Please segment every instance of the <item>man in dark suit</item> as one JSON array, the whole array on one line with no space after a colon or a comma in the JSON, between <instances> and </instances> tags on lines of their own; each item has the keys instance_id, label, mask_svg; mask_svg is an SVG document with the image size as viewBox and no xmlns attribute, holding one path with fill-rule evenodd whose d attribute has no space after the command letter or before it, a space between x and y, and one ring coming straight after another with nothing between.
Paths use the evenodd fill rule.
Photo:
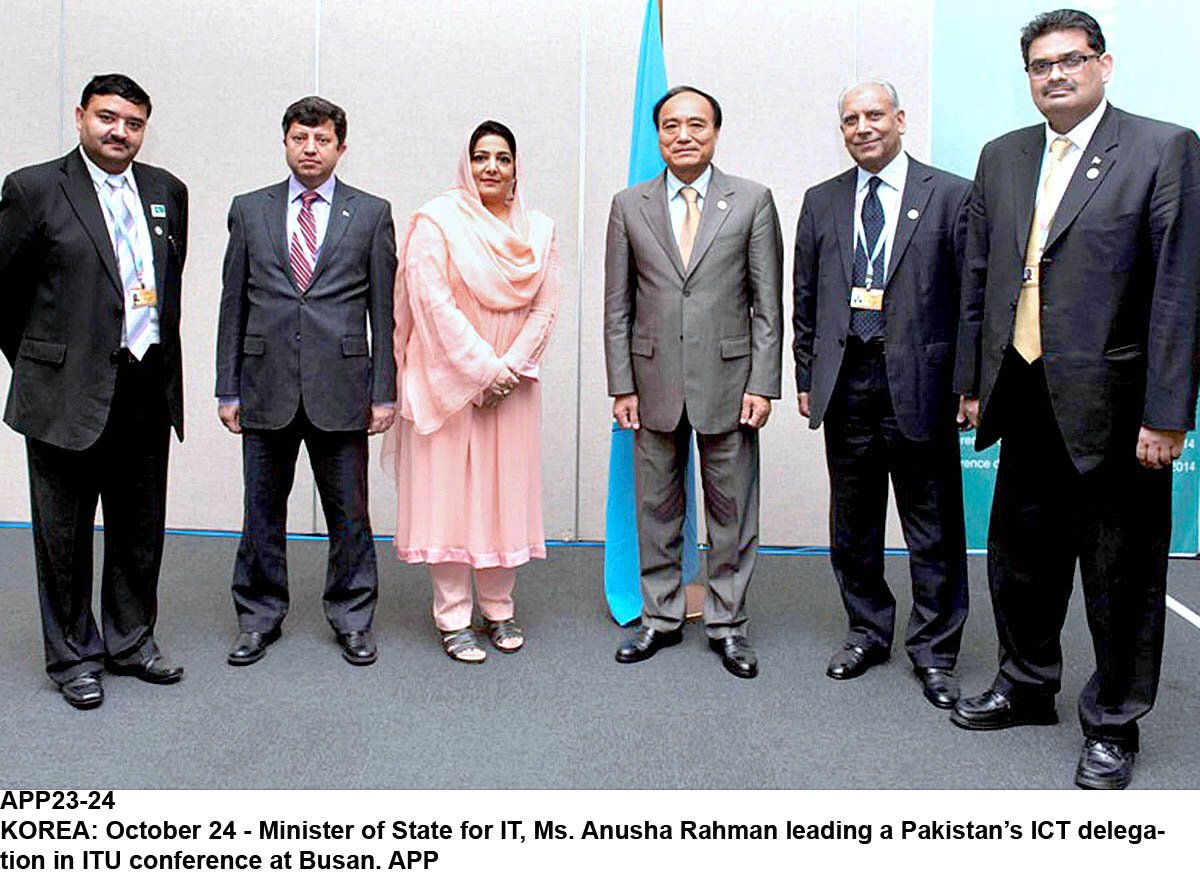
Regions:
<instances>
[{"instance_id":1,"label":"man in dark suit","mask_svg":"<svg viewBox=\"0 0 1200 877\"><path fill-rule=\"evenodd\" d=\"M641 627L616 651L617 662L638 662L681 640L685 606L681 567L684 478L693 431L697 436L711 550L704 618L710 647L721 654L726 670L746 679L757 674L757 658L746 636L745 593L754 568L758 536L758 435L780 390L781 316L781 235L772 195L765 186L722 173L711 164L722 121L719 103L701 91L685 86L672 89L653 107L666 173L614 196L608 226L605 269L605 346L608 387L618 425L635 430L635 463L643 608Z\"/></svg>"},{"instance_id":2,"label":"man in dark suit","mask_svg":"<svg viewBox=\"0 0 1200 877\"><path fill-rule=\"evenodd\" d=\"M1097 666L1077 704L1085 738L1074 781L1086 788L1122 788L1129 783L1139 742L1137 720L1152 708L1159 677L1164 629L1166 568L1170 534L1172 461L1178 457L1196 405L1200 276L1200 145L1193 131L1126 113L1107 104L1104 90L1114 65L1098 23L1084 12L1064 10L1039 15L1022 31L1021 46L1033 100L1048 124L1013 131L983 147L969 208L956 381L981 448L1003 439L989 534L989 578L1000 646L998 675L984 694L960 700L951 718L959 727L981 730L1057 722L1054 699L1060 687L1062 658L1059 640L1078 559Z\"/></svg>"},{"instance_id":3,"label":"man in dark suit","mask_svg":"<svg viewBox=\"0 0 1200 877\"><path fill-rule=\"evenodd\" d=\"M397 260L390 204L337 179L333 172L346 147L346 117L343 109L320 97L307 97L289 106L283 118L285 155L291 174L288 180L235 198L230 209L217 346L217 385L220 418L230 431L243 435L244 530L234 567L232 589L240 631L227 658L230 664L245 665L259 660L278 636L288 605L285 532L287 504L301 441L306 445L326 519L330 545L323 605L345 659L356 666L375 662L377 653L371 627L377 594L376 557L368 515L367 486L367 435L387 430L394 417L395 365L392 356L392 291Z\"/></svg>"},{"instance_id":4,"label":"man in dark suit","mask_svg":"<svg viewBox=\"0 0 1200 877\"><path fill-rule=\"evenodd\" d=\"M183 438L182 372L179 333L181 278L186 249L188 202L186 186L167 171L135 162L152 108L148 94L126 75L95 76L85 87L75 114L80 146L60 159L14 172L5 180L0 198L0 277L4 278L5 313L0 344L13 369L4 421L26 437L34 540L47 670L69 704L83 710L103 703L101 667L159 684L178 682L184 669L162 655L154 638L158 579L163 548L168 451L171 426ZM104 552L101 579L101 625L92 615L92 534L98 498L104 509Z\"/></svg>"},{"instance_id":5,"label":"man in dark suit","mask_svg":"<svg viewBox=\"0 0 1200 877\"><path fill-rule=\"evenodd\" d=\"M839 101L841 131L856 167L807 191L801 210L795 248L794 349L799 410L815 429L824 422L826 455L831 485L831 560L849 618L849 634L828 665L828 677L849 680L888 658L893 638L895 600L884 579L884 537L890 472L910 559L913 601L905 645L926 697L937 708L950 709L959 696L954 671L967 609L965 540L956 418L959 399L951 388L957 328L963 218L970 182L913 160L901 150L906 117L892 84L874 79L846 89Z\"/></svg>"}]
</instances>

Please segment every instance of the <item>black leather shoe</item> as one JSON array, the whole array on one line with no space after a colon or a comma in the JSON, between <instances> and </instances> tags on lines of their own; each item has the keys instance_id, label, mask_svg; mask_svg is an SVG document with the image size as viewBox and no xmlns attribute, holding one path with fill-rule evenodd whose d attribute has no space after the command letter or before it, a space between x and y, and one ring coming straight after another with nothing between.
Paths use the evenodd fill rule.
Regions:
<instances>
[{"instance_id":1,"label":"black leather shoe","mask_svg":"<svg viewBox=\"0 0 1200 877\"><path fill-rule=\"evenodd\" d=\"M834 653L827 668L826 675L836 680L849 680L862 675L868 669L887 660L888 652L879 646L865 646L846 643Z\"/></svg>"},{"instance_id":2,"label":"black leather shoe","mask_svg":"<svg viewBox=\"0 0 1200 877\"><path fill-rule=\"evenodd\" d=\"M106 662L108 670L115 675L122 675L133 676L145 682L156 684L171 684L180 681L184 675L184 668L166 658L159 653L142 663L132 664L121 664L110 658Z\"/></svg>"},{"instance_id":3,"label":"black leather shoe","mask_svg":"<svg viewBox=\"0 0 1200 877\"><path fill-rule=\"evenodd\" d=\"M346 661L354 665L368 665L374 663L377 658L377 649L373 635L370 630L341 633L337 634L337 640L342 650L342 655Z\"/></svg>"},{"instance_id":4,"label":"black leather shoe","mask_svg":"<svg viewBox=\"0 0 1200 877\"><path fill-rule=\"evenodd\" d=\"M931 704L940 709L951 709L958 700L960 695L960 689L953 670L941 668L914 666L914 673L922 682L924 696Z\"/></svg>"},{"instance_id":5,"label":"black leather shoe","mask_svg":"<svg viewBox=\"0 0 1200 877\"><path fill-rule=\"evenodd\" d=\"M950 716L952 723L961 728L972 730L995 730L1024 725L1055 725L1058 721L1052 697L1040 696L1012 699L1000 692L989 689L977 696L958 700Z\"/></svg>"},{"instance_id":6,"label":"black leather shoe","mask_svg":"<svg viewBox=\"0 0 1200 877\"><path fill-rule=\"evenodd\" d=\"M66 702L77 709L84 710L90 709L100 706L104 699L104 691L99 677L93 673L83 673L60 684L59 688Z\"/></svg>"},{"instance_id":7,"label":"black leather shoe","mask_svg":"<svg viewBox=\"0 0 1200 877\"><path fill-rule=\"evenodd\" d=\"M227 658L228 663L235 666L242 666L251 664L261 659L264 655L268 646L280 638L280 631L277 627L268 631L244 631L239 633L232 646Z\"/></svg>"},{"instance_id":8,"label":"black leather shoe","mask_svg":"<svg viewBox=\"0 0 1200 877\"><path fill-rule=\"evenodd\" d=\"M722 655L722 661L725 668L732 674L741 678L754 678L757 674L758 670L756 654L745 636L737 635L731 635L720 638L709 638L709 645L710 649Z\"/></svg>"},{"instance_id":9,"label":"black leather shoe","mask_svg":"<svg viewBox=\"0 0 1200 877\"><path fill-rule=\"evenodd\" d=\"M1135 756L1134 752L1117 743L1088 737L1084 744L1075 777L1076 786L1087 789L1116 790L1127 788L1131 781Z\"/></svg>"},{"instance_id":10,"label":"black leather shoe","mask_svg":"<svg viewBox=\"0 0 1200 877\"><path fill-rule=\"evenodd\" d=\"M660 631L641 625L632 636L621 644L616 653L615 658L618 663L634 663L648 659L661 649L678 644L682 641L682 627L671 631Z\"/></svg>"}]
</instances>

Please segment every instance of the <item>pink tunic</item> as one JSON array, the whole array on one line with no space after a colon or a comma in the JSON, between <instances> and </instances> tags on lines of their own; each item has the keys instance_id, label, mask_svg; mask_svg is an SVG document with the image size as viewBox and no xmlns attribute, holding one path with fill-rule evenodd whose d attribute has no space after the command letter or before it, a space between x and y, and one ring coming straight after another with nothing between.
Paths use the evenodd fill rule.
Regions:
<instances>
[{"instance_id":1,"label":"pink tunic","mask_svg":"<svg viewBox=\"0 0 1200 877\"><path fill-rule=\"evenodd\" d=\"M545 557L541 494L539 366L554 320L559 290L556 252L551 242L537 276L540 282L531 300L518 307L491 308L465 282L441 228L429 217L418 214L410 229L402 270L406 304L407 333L400 376L401 407L397 421L395 468L398 501L395 544L398 558L411 563L462 562L476 568L520 566L532 557ZM500 371L503 362L522 378L517 388L495 408L482 408L483 392ZM480 265L473 264L470 272L478 277Z\"/></svg>"}]
</instances>

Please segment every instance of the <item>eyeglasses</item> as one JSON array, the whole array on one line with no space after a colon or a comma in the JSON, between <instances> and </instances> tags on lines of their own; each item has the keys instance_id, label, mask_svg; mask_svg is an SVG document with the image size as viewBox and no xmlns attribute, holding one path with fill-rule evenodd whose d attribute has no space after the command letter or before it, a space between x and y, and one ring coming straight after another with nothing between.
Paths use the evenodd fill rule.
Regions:
<instances>
[{"instance_id":1,"label":"eyeglasses","mask_svg":"<svg viewBox=\"0 0 1200 877\"><path fill-rule=\"evenodd\" d=\"M1101 57L1100 53L1088 54L1071 53L1063 57L1052 60L1040 59L1030 62L1025 68L1030 79L1042 79L1048 77L1056 64L1064 74L1072 74L1080 72L1088 61Z\"/></svg>"}]
</instances>

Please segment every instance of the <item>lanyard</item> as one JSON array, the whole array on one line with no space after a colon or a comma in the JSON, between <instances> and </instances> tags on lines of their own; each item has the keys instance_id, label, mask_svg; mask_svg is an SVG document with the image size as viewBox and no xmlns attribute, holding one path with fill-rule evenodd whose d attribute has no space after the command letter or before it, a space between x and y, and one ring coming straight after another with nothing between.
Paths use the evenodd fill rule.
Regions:
<instances>
[{"instance_id":1,"label":"lanyard","mask_svg":"<svg viewBox=\"0 0 1200 877\"><path fill-rule=\"evenodd\" d=\"M874 271L874 263L881 254L886 243L886 214L885 217L885 224L879 235L874 248L869 254L864 281L866 289L873 289ZM861 244L865 254L868 252L865 237L865 233L861 225L861 220L856 225L856 245Z\"/></svg>"},{"instance_id":2,"label":"lanyard","mask_svg":"<svg viewBox=\"0 0 1200 877\"><path fill-rule=\"evenodd\" d=\"M101 187L111 190L111 193L103 193L100 201L112 224L114 243L119 247L119 240L124 240L132 258L135 272L140 286L144 287L144 264L140 251L137 221L124 198L125 187L119 190L115 190L105 182ZM114 213L109 201L110 197L120 198L122 206L130 216L133 227L133 241L129 236Z\"/></svg>"}]
</instances>

